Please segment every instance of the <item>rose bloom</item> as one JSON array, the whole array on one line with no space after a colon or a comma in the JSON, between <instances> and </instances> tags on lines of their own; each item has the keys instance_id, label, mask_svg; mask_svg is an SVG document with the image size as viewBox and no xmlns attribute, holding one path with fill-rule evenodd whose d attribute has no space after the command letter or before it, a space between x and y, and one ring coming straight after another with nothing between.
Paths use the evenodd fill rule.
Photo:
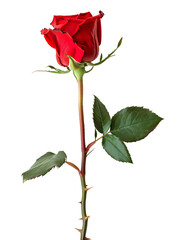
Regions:
<instances>
[{"instance_id":1,"label":"rose bloom","mask_svg":"<svg viewBox=\"0 0 181 240\"><path fill-rule=\"evenodd\" d=\"M69 62L69 58L66 55L70 56L79 62L84 61L90 62L94 60L98 56L99 50L99 46L101 43L101 19L104 14L100 11L97 16L92 16L91 12L77 14L77 15L62 16L60 15L54 16L53 20L51 24L55 29L46 29L41 30L41 34L43 34L47 42L52 48L56 49L56 58L58 63L62 66L68 66Z\"/></svg>"}]
</instances>

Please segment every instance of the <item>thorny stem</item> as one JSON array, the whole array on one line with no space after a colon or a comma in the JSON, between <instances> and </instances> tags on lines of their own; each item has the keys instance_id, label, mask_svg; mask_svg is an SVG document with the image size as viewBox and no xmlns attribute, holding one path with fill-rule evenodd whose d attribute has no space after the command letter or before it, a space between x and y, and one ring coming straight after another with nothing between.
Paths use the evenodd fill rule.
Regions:
<instances>
[{"instance_id":1,"label":"thorny stem","mask_svg":"<svg viewBox=\"0 0 181 240\"><path fill-rule=\"evenodd\" d=\"M84 120L83 107L83 82L82 78L77 80L78 84L78 103L79 115L80 127L81 143L82 159L81 166L81 170L80 175L82 191L81 210L83 223L81 233L81 240L85 240L86 239L86 235L88 219L86 212L86 196L87 194L85 177L86 169L86 153L85 134Z\"/></svg>"},{"instance_id":2,"label":"thorny stem","mask_svg":"<svg viewBox=\"0 0 181 240\"><path fill-rule=\"evenodd\" d=\"M82 220L83 221L81 233L81 238L79 239L84 240L86 239L86 233L87 229L88 219L86 212L86 198L87 192L86 190L85 175L83 176L81 176L81 180L82 194L81 206Z\"/></svg>"}]
</instances>

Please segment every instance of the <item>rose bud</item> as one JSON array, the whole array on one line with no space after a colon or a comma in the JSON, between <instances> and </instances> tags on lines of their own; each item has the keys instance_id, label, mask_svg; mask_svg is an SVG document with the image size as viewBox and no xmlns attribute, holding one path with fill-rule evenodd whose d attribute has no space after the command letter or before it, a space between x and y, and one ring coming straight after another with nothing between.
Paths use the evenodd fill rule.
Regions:
<instances>
[{"instance_id":1,"label":"rose bud","mask_svg":"<svg viewBox=\"0 0 181 240\"><path fill-rule=\"evenodd\" d=\"M69 66L69 59L66 55L70 56L78 62L84 62L82 61L90 62L94 60L98 56L99 50L99 46L101 43L101 19L104 14L100 11L97 16L92 16L91 12L76 14L78 15L60 16L54 16L53 20L51 24L55 29L45 29L41 30L41 34L43 34L47 42L50 46L56 50L56 58L58 63L62 66Z\"/></svg>"}]
</instances>

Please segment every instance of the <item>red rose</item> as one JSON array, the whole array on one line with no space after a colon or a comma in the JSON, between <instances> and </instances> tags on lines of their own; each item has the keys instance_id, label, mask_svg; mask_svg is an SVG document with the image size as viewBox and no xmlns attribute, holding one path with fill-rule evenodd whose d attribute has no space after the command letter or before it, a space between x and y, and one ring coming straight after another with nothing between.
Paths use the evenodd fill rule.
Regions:
<instances>
[{"instance_id":1,"label":"red rose","mask_svg":"<svg viewBox=\"0 0 181 240\"><path fill-rule=\"evenodd\" d=\"M62 16L54 16L53 20L51 24L55 29L44 29L40 31L44 36L48 44L52 47L56 49L56 56L58 64L62 66L67 66L69 63L69 58L65 55L69 55L73 58L78 62L85 61L89 62L94 60L98 56L99 50L99 46L101 43L101 23L100 19L105 15L100 11L98 16L92 16L91 12L76 14L78 15Z\"/></svg>"}]
</instances>

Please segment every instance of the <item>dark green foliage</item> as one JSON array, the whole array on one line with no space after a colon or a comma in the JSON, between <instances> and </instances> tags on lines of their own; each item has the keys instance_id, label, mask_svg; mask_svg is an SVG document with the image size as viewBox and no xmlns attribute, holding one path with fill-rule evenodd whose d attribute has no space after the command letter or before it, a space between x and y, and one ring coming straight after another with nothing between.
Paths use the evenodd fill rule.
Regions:
<instances>
[{"instance_id":1,"label":"dark green foliage","mask_svg":"<svg viewBox=\"0 0 181 240\"><path fill-rule=\"evenodd\" d=\"M95 96L94 100L93 113L93 118L95 127L99 132L104 134L109 130L111 122L110 116L104 104Z\"/></svg>"},{"instance_id":2,"label":"dark green foliage","mask_svg":"<svg viewBox=\"0 0 181 240\"><path fill-rule=\"evenodd\" d=\"M48 172L54 167L61 167L64 163L66 159L66 155L63 151L59 151L57 154L51 153L53 152L48 152L36 160L36 162L32 165L30 169L22 174L23 178L23 182L25 182L27 180L28 180L41 176L43 176Z\"/></svg>"},{"instance_id":3,"label":"dark green foliage","mask_svg":"<svg viewBox=\"0 0 181 240\"><path fill-rule=\"evenodd\" d=\"M112 119L111 124L111 133L117 136L121 140L127 142L132 142L140 140L146 137L158 124L162 119L157 115L149 110L142 107L128 107L124 109L123 109L115 114Z\"/></svg>"},{"instance_id":4,"label":"dark green foliage","mask_svg":"<svg viewBox=\"0 0 181 240\"><path fill-rule=\"evenodd\" d=\"M117 137L113 135L107 135L103 138L102 143L102 145L105 151L113 158L119 161L132 163L131 157L124 143Z\"/></svg>"}]
</instances>

